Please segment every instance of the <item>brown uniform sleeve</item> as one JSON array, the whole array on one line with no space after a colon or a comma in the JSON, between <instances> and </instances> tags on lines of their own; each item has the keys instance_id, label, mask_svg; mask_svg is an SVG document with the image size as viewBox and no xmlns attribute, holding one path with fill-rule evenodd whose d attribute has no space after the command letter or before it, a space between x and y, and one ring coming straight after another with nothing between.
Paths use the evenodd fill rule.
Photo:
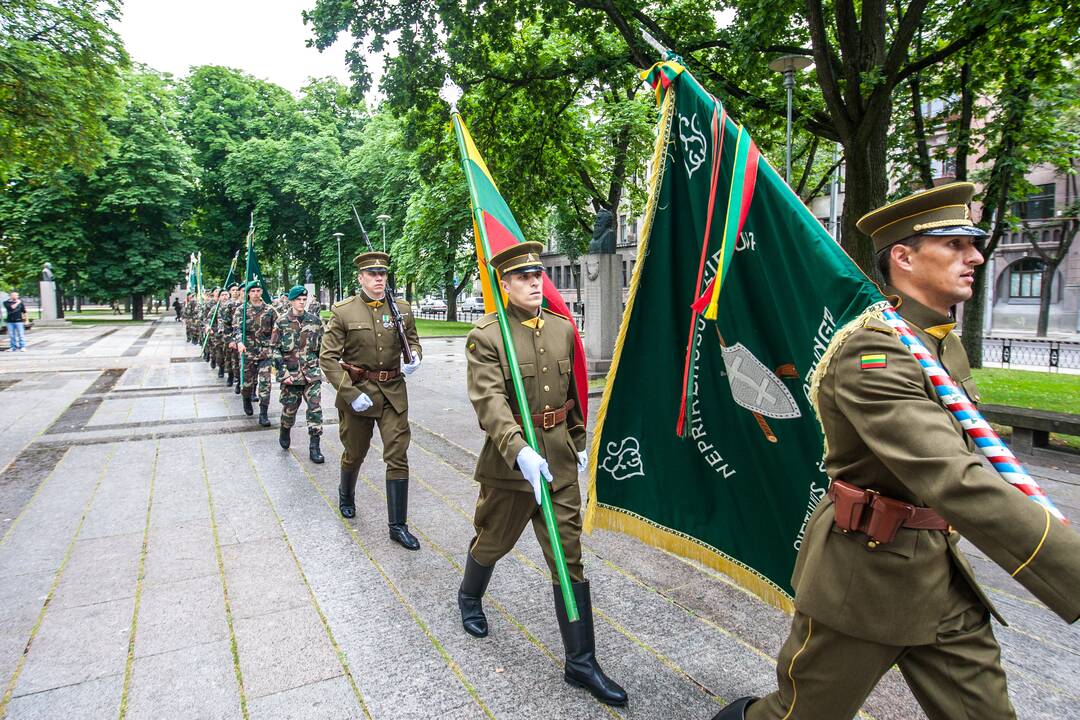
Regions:
<instances>
[{"instance_id":1,"label":"brown uniform sleeve","mask_svg":"<svg viewBox=\"0 0 1080 720\"><path fill-rule=\"evenodd\" d=\"M956 428L947 410L927 396L919 363L895 337L865 329L853 335L833 361L836 378L836 403L865 444L912 493L940 514L965 537L1070 624L1080 617L1080 536L981 463ZM889 370L860 370L860 355L885 353Z\"/></svg>"},{"instance_id":2,"label":"brown uniform sleeve","mask_svg":"<svg viewBox=\"0 0 1080 720\"><path fill-rule=\"evenodd\" d=\"M336 312L332 312L322 342L320 353L320 366L326 379L334 388L337 393L350 405L360 395L361 391L353 385L350 377L339 365L346 338L347 329Z\"/></svg>"},{"instance_id":3,"label":"brown uniform sleeve","mask_svg":"<svg viewBox=\"0 0 1080 720\"><path fill-rule=\"evenodd\" d=\"M479 328L471 331L466 341L467 353L467 379L468 393L482 428L490 437L499 453L511 469L515 466L518 453L526 444L521 426L514 420L508 396L498 349L492 340Z\"/></svg>"},{"instance_id":4,"label":"brown uniform sleeve","mask_svg":"<svg viewBox=\"0 0 1080 720\"><path fill-rule=\"evenodd\" d=\"M586 431L583 410L577 396L577 379L574 367L577 329L574 324L570 322L570 335L568 341L570 349L570 364L571 369L567 400L575 399L575 406L568 414L566 422L569 434L576 450L580 452L586 450Z\"/></svg>"}]
</instances>

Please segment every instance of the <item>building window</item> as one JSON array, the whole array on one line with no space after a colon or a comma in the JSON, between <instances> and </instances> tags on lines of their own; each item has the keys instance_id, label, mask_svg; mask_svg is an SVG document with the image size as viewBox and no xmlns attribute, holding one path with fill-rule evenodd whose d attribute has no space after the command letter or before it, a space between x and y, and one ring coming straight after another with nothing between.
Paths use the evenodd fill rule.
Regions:
<instances>
[{"instance_id":1,"label":"building window","mask_svg":"<svg viewBox=\"0 0 1080 720\"><path fill-rule=\"evenodd\" d=\"M1053 218L1055 199L1055 183L1050 183L1037 186L1036 192L1029 195L1025 202L1017 203L1014 207L1014 213L1020 218L1026 220Z\"/></svg>"},{"instance_id":2,"label":"building window","mask_svg":"<svg viewBox=\"0 0 1080 720\"><path fill-rule=\"evenodd\" d=\"M622 287L624 288L628 287L628 263L624 260L622 263Z\"/></svg>"},{"instance_id":3,"label":"building window","mask_svg":"<svg viewBox=\"0 0 1080 720\"><path fill-rule=\"evenodd\" d=\"M1044 264L1041 260L1034 258L1025 258L1010 266L1010 298L1040 298Z\"/></svg>"}]
</instances>

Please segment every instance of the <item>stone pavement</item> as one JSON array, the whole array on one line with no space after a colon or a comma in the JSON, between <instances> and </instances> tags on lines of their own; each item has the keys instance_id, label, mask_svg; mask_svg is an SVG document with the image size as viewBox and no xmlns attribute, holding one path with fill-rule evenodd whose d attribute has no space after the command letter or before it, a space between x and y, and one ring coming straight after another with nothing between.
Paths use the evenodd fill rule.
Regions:
<instances>
[{"instance_id":1,"label":"stone pavement","mask_svg":"<svg viewBox=\"0 0 1080 720\"><path fill-rule=\"evenodd\" d=\"M424 366L410 381L412 431L410 525L424 547L417 554L403 550L387 538L382 464L376 446L361 472L355 521L344 521L336 511L337 441L331 390L325 390L327 464L309 463L302 425L295 430L293 452L277 446L277 394L270 409L274 427L262 430L184 340L181 326L167 319L153 324L35 330L25 354L0 353L0 717L20 718L688 718L708 720L726 701L775 688L775 656L790 620L711 571L617 534L600 531L584 539L586 572L593 584L599 659L631 695L628 709L610 710L561 680L562 653L543 556L530 532L495 571L487 601L491 635L479 641L462 632L455 600L477 491L470 474L482 439L466 397L461 339L427 339ZM1011 625L995 628L1020 718L1080 718L1080 628L1065 625L972 548L972 563ZM863 715L881 720L921 718L922 714L895 668L869 699ZM1031 468L1067 516L1080 517L1080 477L1045 465Z\"/></svg>"}]
</instances>

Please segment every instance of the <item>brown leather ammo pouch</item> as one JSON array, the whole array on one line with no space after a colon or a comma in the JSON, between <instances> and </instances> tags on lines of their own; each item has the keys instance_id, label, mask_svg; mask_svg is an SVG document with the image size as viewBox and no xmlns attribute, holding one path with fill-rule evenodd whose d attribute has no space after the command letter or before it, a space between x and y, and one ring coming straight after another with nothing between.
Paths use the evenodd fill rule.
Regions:
<instances>
[{"instance_id":1,"label":"brown leather ammo pouch","mask_svg":"<svg viewBox=\"0 0 1080 720\"><path fill-rule=\"evenodd\" d=\"M871 513L865 532L876 544L885 544L893 541L899 528L903 526L906 521L913 517L915 509L911 504L906 503L879 495L875 495L870 503Z\"/></svg>"},{"instance_id":2,"label":"brown leather ammo pouch","mask_svg":"<svg viewBox=\"0 0 1080 720\"><path fill-rule=\"evenodd\" d=\"M845 532L858 531L863 522L867 509L868 492L862 488L840 481L834 481L829 488L829 494L834 503L835 525Z\"/></svg>"}]
</instances>

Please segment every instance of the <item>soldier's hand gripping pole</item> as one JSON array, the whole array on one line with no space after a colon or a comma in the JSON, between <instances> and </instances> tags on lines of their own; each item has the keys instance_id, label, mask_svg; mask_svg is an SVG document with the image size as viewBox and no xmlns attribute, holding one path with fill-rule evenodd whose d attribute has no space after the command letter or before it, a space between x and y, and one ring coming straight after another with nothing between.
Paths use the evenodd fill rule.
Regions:
<instances>
[{"instance_id":1,"label":"soldier's hand gripping pole","mask_svg":"<svg viewBox=\"0 0 1080 720\"><path fill-rule=\"evenodd\" d=\"M521 409L521 423L526 442L534 450L539 451L538 445L513 341L495 270L490 263L491 249L469 165L469 158L456 105L452 104L451 110L454 129L469 187L475 227L481 242L481 247L503 342L518 408ZM568 620L573 623L579 620L579 615L552 505L549 484L541 479L540 486L541 506Z\"/></svg>"},{"instance_id":2,"label":"soldier's hand gripping pole","mask_svg":"<svg viewBox=\"0 0 1080 720\"><path fill-rule=\"evenodd\" d=\"M388 270L386 285L387 304L391 316L396 328L402 350L403 361L407 364L413 363L413 356L406 334L404 322L396 305L396 292ZM373 252L373 247L354 205L351 205L352 209L361 231L362 236L369 250Z\"/></svg>"}]
</instances>

